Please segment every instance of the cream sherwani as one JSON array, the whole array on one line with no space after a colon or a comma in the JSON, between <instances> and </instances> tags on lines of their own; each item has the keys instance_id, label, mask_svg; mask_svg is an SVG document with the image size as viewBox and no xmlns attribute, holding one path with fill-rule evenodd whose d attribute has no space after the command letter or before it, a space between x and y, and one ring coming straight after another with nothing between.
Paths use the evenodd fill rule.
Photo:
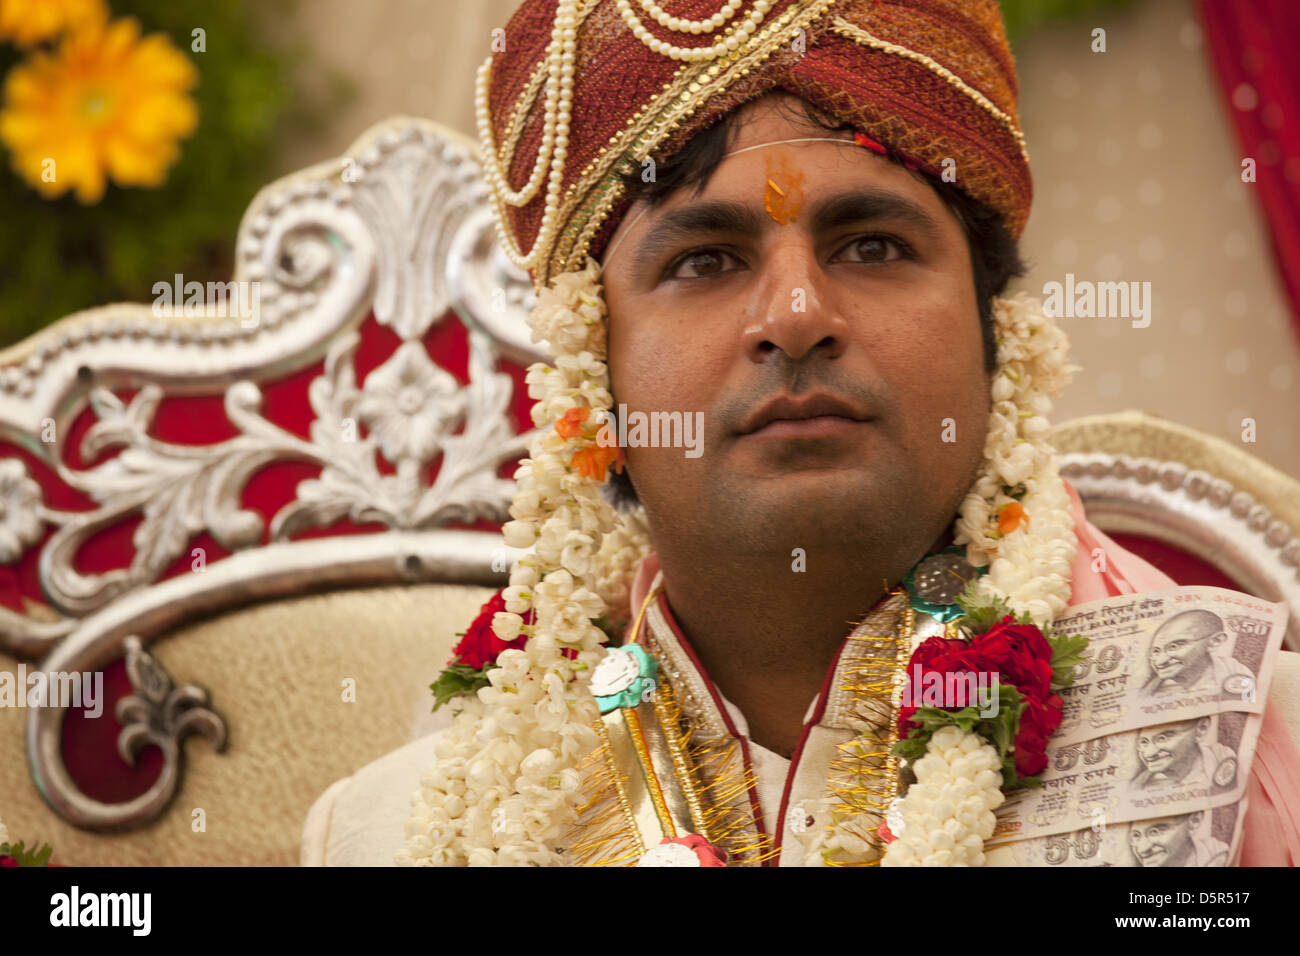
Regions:
<instances>
[{"instance_id":1,"label":"cream sherwani","mask_svg":"<svg viewBox=\"0 0 1300 956\"><path fill-rule=\"evenodd\" d=\"M818 694L809 703L799 744L789 760L750 741L745 715L722 695L703 670L674 619L666 596L652 601L647 615L653 647L687 714L697 720L706 734L735 738L756 783L748 797L754 830L770 837L776 854L767 865L803 865L809 809L826 795L827 776L838 745L853 737L844 675L854 665L855 635L846 637ZM314 805L305 824L302 860L306 865L387 865L403 841L402 827L422 770L433 760L433 734L390 754L330 788ZM1300 862L1300 755L1293 738L1300 738L1300 655L1283 652L1276 670L1250 775L1240 860L1242 865L1293 865ZM1088 522L1077 494L1067 483L1079 546L1073 571L1071 604L1175 586L1171 578L1120 546ZM634 580L631 605L637 608L661 577L655 554L645 559ZM941 630L939 623L920 613L912 645ZM1091 557L1096 547L1105 550L1107 571L1093 571ZM874 609L906 598L886 596Z\"/></svg>"}]
</instances>

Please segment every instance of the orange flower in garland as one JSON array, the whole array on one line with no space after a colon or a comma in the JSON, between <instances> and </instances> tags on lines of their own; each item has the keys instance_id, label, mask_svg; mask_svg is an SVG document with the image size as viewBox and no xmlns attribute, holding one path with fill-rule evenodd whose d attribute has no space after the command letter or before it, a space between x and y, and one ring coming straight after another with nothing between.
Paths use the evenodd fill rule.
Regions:
<instances>
[{"instance_id":1,"label":"orange flower in garland","mask_svg":"<svg viewBox=\"0 0 1300 956\"><path fill-rule=\"evenodd\" d=\"M572 465L579 474L597 481L604 481L611 464L617 472L622 473L625 461L622 449L615 441L608 440L613 436L611 426L607 423L600 426L603 435L595 445L579 449L573 454ZM562 437L567 439L580 438L586 435L584 425L590 416L590 407L580 406L568 410L555 424L555 430Z\"/></svg>"},{"instance_id":2,"label":"orange flower in garland","mask_svg":"<svg viewBox=\"0 0 1300 956\"><path fill-rule=\"evenodd\" d=\"M998 531L1004 536L1016 530L1023 523L1028 524L1028 518L1022 505L1017 500L1007 503L999 512L998 519Z\"/></svg>"},{"instance_id":3,"label":"orange flower in garland","mask_svg":"<svg viewBox=\"0 0 1300 956\"><path fill-rule=\"evenodd\" d=\"M621 447L615 446L596 445L588 448L581 449L573 455L573 465L579 474L597 481L603 481L607 476L607 472L611 465L621 474L625 461Z\"/></svg>"},{"instance_id":4,"label":"orange flower in garland","mask_svg":"<svg viewBox=\"0 0 1300 956\"><path fill-rule=\"evenodd\" d=\"M198 82L198 72L192 63L162 33L141 38L139 23L129 18L106 24L93 21L65 36L56 53L39 52L12 70L5 82L3 109L0 113L0 137L12 151L13 169L46 198L55 198L74 188L81 203L90 205L102 199L108 176L121 186L157 187L164 182L168 170L179 156L178 140L191 134L198 124L198 108L187 92Z\"/></svg>"},{"instance_id":5,"label":"orange flower in garland","mask_svg":"<svg viewBox=\"0 0 1300 956\"><path fill-rule=\"evenodd\" d=\"M584 433L583 424L590 415L590 407L580 406L568 410L555 424L555 430L561 437L569 439L582 437Z\"/></svg>"},{"instance_id":6,"label":"orange flower in garland","mask_svg":"<svg viewBox=\"0 0 1300 956\"><path fill-rule=\"evenodd\" d=\"M92 22L102 23L107 20L107 8L102 0L0 0L0 40L12 40L18 47L26 47L56 37L66 29L80 27Z\"/></svg>"}]
</instances>

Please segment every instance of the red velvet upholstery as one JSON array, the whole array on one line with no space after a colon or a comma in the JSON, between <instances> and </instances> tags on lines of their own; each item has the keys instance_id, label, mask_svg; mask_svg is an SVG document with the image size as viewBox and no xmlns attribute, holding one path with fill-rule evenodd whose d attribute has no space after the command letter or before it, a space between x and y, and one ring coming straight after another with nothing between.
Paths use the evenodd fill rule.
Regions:
<instances>
[{"instance_id":1,"label":"red velvet upholstery","mask_svg":"<svg viewBox=\"0 0 1300 956\"><path fill-rule=\"evenodd\" d=\"M121 659L105 670L104 716L93 720L71 710L63 721L62 750L69 772L82 790L95 799L118 803L145 792L162 769L161 752L151 747L141 753L135 768L127 767L117 755L116 739L121 727L115 716L116 700L132 692ZM160 439L180 444L210 444L234 437L237 432L224 413L222 394L166 397L159 405L151 434ZM323 360L276 381L261 383L265 418L305 439L314 416L307 397L308 384L323 372ZM296 485L319 474L320 467L304 463L275 463L255 475L245 488L241 506L260 513L268 527L273 514L293 499ZM88 574L130 566L138 517L118 524L88 540L76 557L77 570ZM47 528L44 539L25 553L16 565L0 565L0 603L21 612L24 599L44 604L37 574L38 558L53 529ZM18 445L0 440L0 457L20 457L42 489L46 505L62 510L92 510L94 503L64 483L52 469ZM462 323L451 314L429 330L424 340L433 359L464 384L468 381L468 336ZM392 355L402 340L370 316L363 324L355 365L358 383ZM67 468L78 470L99 464L120 452L116 448L89 462L79 456L81 440L96 418L87 404L78 415L63 446ZM501 368L512 376L515 391L511 409L517 432L531 429L531 401L527 394L523 368L503 360ZM357 525L345 519L328 528L307 530L296 537L305 538L383 531L382 524ZM205 533L191 540L190 547L202 547L210 564L230 555ZM188 547L162 578L190 573L192 562ZM126 402L136 391L122 388L113 393ZM380 470L392 474L392 466L377 455ZM513 474L514 463L507 463L500 472L504 478ZM482 521L469 527L489 530L497 525Z\"/></svg>"}]
</instances>

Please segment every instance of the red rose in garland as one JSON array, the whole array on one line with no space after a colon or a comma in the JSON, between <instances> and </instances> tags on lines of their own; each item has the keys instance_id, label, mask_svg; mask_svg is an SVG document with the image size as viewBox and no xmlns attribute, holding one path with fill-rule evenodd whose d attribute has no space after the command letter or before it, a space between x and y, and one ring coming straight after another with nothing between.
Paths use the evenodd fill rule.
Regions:
<instances>
[{"instance_id":1,"label":"red rose in garland","mask_svg":"<svg viewBox=\"0 0 1300 956\"><path fill-rule=\"evenodd\" d=\"M983 663L989 670L998 672L1000 681L1015 687L1024 695L1043 701L1050 695L1053 675L1052 661L1052 648L1040 630L1036 626L1016 624L1014 617L1006 616L989 630L973 638L969 649L978 652Z\"/></svg>"},{"instance_id":2,"label":"red rose in garland","mask_svg":"<svg viewBox=\"0 0 1300 956\"><path fill-rule=\"evenodd\" d=\"M900 738L905 738L911 730L911 719L923 699L923 689L927 683L927 674L933 673L937 675L942 685L944 674L979 670L978 663L970 654L966 641L935 636L923 642L912 655L906 671L907 687L903 699L905 703L900 707L897 724ZM966 706L967 702L963 699L954 709Z\"/></svg>"},{"instance_id":3,"label":"red rose in garland","mask_svg":"<svg viewBox=\"0 0 1300 956\"><path fill-rule=\"evenodd\" d=\"M488 685L487 671L496 665L496 658L506 649L522 649L529 637L525 632L508 642L498 637L492 627L494 614L506 611L505 600L502 591L498 591L483 606L454 649L452 659L436 680L430 686L435 698L434 711L455 697L467 696ZM532 625L536 614L530 609L524 616L524 625Z\"/></svg>"},{"instance_id":4,"label":"red rose in garland","mask_svg":"<svg viewBox=\"0 0 1300 956\"><path fill-rule=\"evenodd\" d=\"M920 759L934 733L948 724L978 735L996 748L1002 759L1004 787L1031 786L1048 764L1046 744L1062 722L1063 699L1055 692L1071 683L1071 671L1087 643L1082 637L1047 634L1031 623L1021 623L1001 604L977 606L971 602L961 626L968 639L931 637L918 646L907 664L905 693L897 717L898 742L893 752L912 760ZM989 703L995 704L995 713L989 714Z\"/></svg>"},{"instance_id":5,"label":"red rose in garland","mask_svg":"<svg viewBox=\"0 0 1300 956\"><path fill-rule=\"evenodd\" d=\"M507 611L503 592L499 591L483 605L479 613L453 651L453 657L448 666L461 665L476 670L481 670L493 664L501 652L507 649L522 649L528 637L522 633L510 642L502 641L493 630L492 625L494 614ZM525 624L533 624L534 612L530 609L525 616Z\"/></svg>"},{"instance_id":6,"label":"red rose in garland","mask_svg":"<svg viewBox=\"0 0 1300 956\"><path fill-rule=\"evenodd\" d=\"M1026 698L1014 744L1016 771L1022 777L1034 776L1046 769L1048 762L1045 751L1050 736L1059 726L1062 720L1062 699L1053 693L1044 704L1033 698Z\"/></svg>"}]
</instances>

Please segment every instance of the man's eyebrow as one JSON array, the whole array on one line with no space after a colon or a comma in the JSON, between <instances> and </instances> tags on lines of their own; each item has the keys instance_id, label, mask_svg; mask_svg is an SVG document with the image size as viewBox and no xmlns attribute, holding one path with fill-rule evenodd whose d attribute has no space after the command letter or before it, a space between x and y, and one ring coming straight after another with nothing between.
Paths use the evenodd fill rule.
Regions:
<instances>
[{"instance_id":1,"label":"man's eyebrow","mask_svg":"<svg viewBox=\"0 0 1300 956\"><path fill-rule=\"evenodd\" d=\"M637 262L648 264L668 248L701 235L721 233L756 234L777 223L753 205L733 200L718 199L685 204L667 213L656 222L637 247ZM856 222L865 222L885 219L902 221L934 238L940 233L939 222L917 202L893 192L869 189L856 189L831 195L813 204L809 212L812 231L817 233Z\"/></svg>"},{"instance_id":2,"label":"man's eyebrow","mask_svg":"<svg viewBox=\"0 0 1300 956\"><path fill-rule=\"evenodd\" d=\"M764 215L750 205L739 201L718 199L704 202L684 204L667 213L657 221L637 247L637 259L638 263L648 263L671 246L700 235L714 233L758 233L762 229Z\"/></svg>"},{"instance_id":3,"label":"man's eyebrow","mask_svg":"<svg viewBox=\"0 0 1300 956\"><path fill-rule=\"evenodd\" d=\"M924 232L931 238L937 238L941 231L938 221L918 203L895 192L869 189L856 189L835 194L820 200L811 207L811 227L814 234L854 223L886 219L900 221Z\"/></svg>"}]
</instances>

